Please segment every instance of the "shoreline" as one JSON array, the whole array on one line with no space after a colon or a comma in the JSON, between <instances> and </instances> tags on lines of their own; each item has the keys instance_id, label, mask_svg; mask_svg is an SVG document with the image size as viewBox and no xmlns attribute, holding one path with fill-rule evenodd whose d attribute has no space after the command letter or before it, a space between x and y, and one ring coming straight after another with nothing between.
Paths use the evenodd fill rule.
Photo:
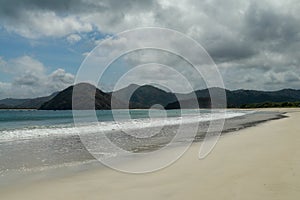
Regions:
<instances>
[{"instance_id":1,"label":"shoreline","mask_svg":"<svg viewBox=\"0 0 300 200\"><path fill-rule=\"evenodd\" d=\"M0 168L0 174L3 174L3 170L7 171L8 170L18 171L23 169L27 171L39 171L39 162L41 168L45 169L50 168L55 168L55 164L59 167L65 164L68 166L73 163L88 162L95 159L84 147L78 134L62 135L56 134L58 135L51 135L43 137L27 138L16 140L4 140L0 142L2 146L0 150L2 153L2 165ZM225 119L221 136L230 132L234 132L246 128L271 120L276 120L284 117L281 112L274 111L268 112L260 111L258 112L253 112L240 116L233 117ZM129 142L131 143L121 147L130 151L137 152L147 152L159 149L169 143L178 128L179 124L177 125L166 125L162 130L162 134L159 133L142 143L138 143L135 141ZM193 142L202 142L205 136L206 136L210 121L203 121L199 122L199 129L194 138L184 138L179 139L183 142L187 139L193 139ZM46 159L47 154L52 154L57 155L46 162L41 162L33 157L27 156L31 149L36 149L40 148L40 145L45 145L48 149L42 154L33 154L35 156ZM116 131L114 130L110 132L112 141L116 138L124 137L124 133L121 131ZM189 127L193 126L195 122L182 123L185 132L193 131ZM66 149L66 152L76 152L75 157L68 154L63 154L59 155L56 151L60 151L60 147ZM14 149L16 141L18 143L18 147L21 151L14 152L14 154L10 154L10 149ZM17 165L19 159L28 161L20 163L18 166L15 165L11 166L8 164L12 161ZM10 155L15 159L3 160L5 155ZM122 141L133 140L130 138L124 138ZM145 130L146 132L148 128L141 128L137 131ZM52 159L59 161L54 163L51 162ZM54 145L53 149L48 144ZM122 145L124 144L119 144L117 140L117 145ZM29 164L34 162L34 165Z\"/></svg>"},{"instance_id":2,"label":"shoreline","mask_svg":"<svg viewBox=\"0 0 300 200\"><path fill-rule=\"evenodd\" d=\"M241 155L243 151L248 154L254 153L249 150L253 144L262 149L268 151L268 147L272 149L276 147L272 143L267 141L266 139L274 140L265 136L272 136L272 132L277 131L275 127L282 128L280 124L288 124L295 121L295 117L300 119L300 109L285 109L275 109L264 109L261 111L271 111L286 112L289 117L281 120L273 120L263 123L257 123L253 126L235 131L231 134L225 133L209 156L203 160L197 160L197 153L200 143L194 142L186 154L172 165L166 168L153 173L138 175L126 174L105 168L88 170L70 175L71 176L58 177L48 180L43 180L36 183L30 183L24 187L22 186L10 187L4 190L0 190L0 195L8 199L17 199L21 197L24 199L54 199L84 199L82 197L89 199L97 199L96 197L103 196L107 199L118 199L124 197L128 197L124 199L135 199L135 195L148 199L147 196L150 191L155 191L155 196L159 199L183 199L183 194L189 199L195 199L199 197L205 197L209 200L215 194L204 192L201 196L199 192L196 188L206 187L215 185L216 186L214 182L207 182L201 179L210 178L215 180L215 182L223 182L222 173L219 179L212 174L218 173L224 167L229 167L228 175L236 173L230 169L235 167L224 162L219 170L217 163L229 156L231 161L237 159L249 161ZM227 142L239 146L241 151L240 155L235 146L224 147ZM230 199L231 195L222 189L222 193L226 198L219 197L218 199ZM245 167L251 172L251 165L259 163L252 163L249 167L241 166L235 170L246 170ZM149 182L151 179L155 183L164 185L160 188L156 187ZM177 189L181 188L184 192L174 196L170 193L178 193ZM268 152L273 161L276 152ZM51 194L55 188L63 194L57 194ZM280 134L276 134L277 139L285 140ZM207 167L215 170L208 170L208 174L203 173ZM135 184L133 180L135 177L140 184ZM120 192L114 192L113 188L118 188ZM268 142L271 146L261 145ZM137 191L136 195L128 191ZM239 197L243 199L253 198L251 195L247 198ZM253 149L254 152L260 153L257 149ZM146 161L141 164L145 164L152 161ZM199 176L198 182L194 179ZM14 194L17 189L19 194ZM255 154L251 156L255 160ZM191 180L185 180L188 176ZM275 140L276 144L281 142ZM182 185L182 180L186 185ZM82 185L82 189L77 187ZM106 184L111 183L110 187ZM225 158L222 152L225 152ZM260 152L264 155L264 151ZM233 182L229 178L228 181ZM121 180L120 184L117 180ZM175 183L179 183L178 187ZM134 184L137 188L133 187Z\"/></svg>"},{"instance_id":3,"label":"shoreline","mask_svg":"<svg viewBox=\"0 0 300 200\"><path fill-rule=\"evenodd\" d=\"M11 170L5 161L1 167L0 174L2 177L2 181L0 181L0 186L8 186L12 184L18 184L26 181L17 181L22 177L21 179L29 180L34 179L37 177L42 177L41 180L49 178L48 174L56 176L59 174L75 174L82 171L82 169L87 170L99 167L103 167L88 151L84 150L86 148L81 145L80 138L78 135L72 135L68 136L51 136L43 138L33 138L29 140L26 139L18 141L18 148L23 149L27 149L24 155L20 157L17 154L13 156L16 160L26 158L26 162L19 163L21 168L12 168ZM222 137L226 135L249 127L256 126L264 122L284 118L283 112L275 111L272 110L267 112L263 111L248 113L244 115L225 119L223 130L220 136ZM28 148L36 149L36 147L46 143L54 144L59 143L59 145L68 144L68 146L63 146L60 148L71 148L67 151L77 151L76 158L71 156L65 157L64 154L60 156L50 149L44 153L51 155L56 154L53 160L64 159L56 164L52 163L49 165L43 162L41 166L37 165L37 160L32 160L32 158L28 157ZM150 141L150 145L144 144L132 144L130 151L139 152L147 152L159 149L165 145L169 140L163 138L167 136ZM199 127L201 127L193 140L193 143L201 143L205 137L210 121L204 121L199 123ZM15 148L14 143L16 141L8 141L8 143L2 143L2 149L3 155L5 155L5 151L3 149L10 149ZM120 163L129 162L130 158L120 158L122 157L111 160L114 162ZM167 132L171 133L178 128L178 125L165 126ZM186 132L190 130L189 123L183 125ZM35 155L36 156L44 158L45 154ZM116 132L114 137L118 138L118 132ZM180 148L181 144L178 144L176 148ZM23 151L18 153L23 154ZM29 163L36 163L33 165ZM81 153L78 152L79 148Z\"/></svg>"}]
</instances>

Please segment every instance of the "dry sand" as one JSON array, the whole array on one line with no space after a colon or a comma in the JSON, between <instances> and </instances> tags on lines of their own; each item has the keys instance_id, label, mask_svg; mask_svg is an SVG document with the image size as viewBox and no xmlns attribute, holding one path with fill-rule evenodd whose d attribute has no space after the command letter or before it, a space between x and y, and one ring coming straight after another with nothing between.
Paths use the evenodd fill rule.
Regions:
<instances>
[{"instance_id":1,"label":"dry sand","mask_svg":"<svg viewBox=\"0 0 300 200\"><path fill-rule=\"evenodd\" d=\"M195 143L179 160L169 167L154 173L136 175L121 173L110 169L94 170L79 173L72 176L31 183L25 186L11 187L0 192L0 198L4 200L15 199L35 200L48 199L70 199L75 200L88 199L114 200L125 199L132 200L139 199L143 200L152 199L181 199L229 200L240 199L244 200L291 199L300 200L300 109L280 109L287 112L288 118L268 122L236 132L227 134L221 138L216 146L209 156L202 160L198 160L199 143ZM151 162L150 160L143 163Z\"/></svg>"}]
</instances>

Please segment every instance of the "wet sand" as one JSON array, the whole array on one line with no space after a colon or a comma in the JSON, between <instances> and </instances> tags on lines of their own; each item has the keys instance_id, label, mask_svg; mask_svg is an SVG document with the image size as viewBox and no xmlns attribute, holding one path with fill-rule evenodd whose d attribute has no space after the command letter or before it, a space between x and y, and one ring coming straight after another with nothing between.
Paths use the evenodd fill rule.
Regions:
<instances>
[{"instance_id":1,"label":"wet sand","mask_svg":"<svg viewBox=\"0 0 300 200\"><path fill-rule=\"evenodd\" d=\"M300 109L269 109L267 110L286 112L287 118L271 121L224 135L219 141L209 156L202 160L197 159L200 143L194 143L188 151L177 161L173 165L153 173L135 175L118 172L107 168L99 170L95 169L86 171L68 176L54 178L47 180L36 181L29 184L8 187L0 190L0 199L71 199L75 200L84 199L179 199L265 199L300 199L300 153L299 149L300 143ZM138 163L129 163L135 165L151 163L153 160L145 160ZM161 155L162 159L168 153Z\"/></svg>"}]
</instances>

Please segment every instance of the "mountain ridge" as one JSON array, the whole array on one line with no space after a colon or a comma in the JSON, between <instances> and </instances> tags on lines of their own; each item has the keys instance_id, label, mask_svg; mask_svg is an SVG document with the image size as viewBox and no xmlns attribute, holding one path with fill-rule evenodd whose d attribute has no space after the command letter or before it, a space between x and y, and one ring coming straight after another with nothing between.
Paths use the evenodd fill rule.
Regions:
<instances>
[{"instance_id":1,"label":"mountain ridge","mask_svg":"<svg viewBox=\"0 0 300 200\"><path fill-rule=\"evenodd\" d=\"M60 92L55 92L51 94L52 95L42 97L32 98L17 99L11 98L7 98L0 100L0 109L36 109L40 108L43 103L50 100L58 94Z\"/></svg>"},{"instance_id":2,"label":"mountain ridge","mask_svg":"<svg viewBox=\"0 0 300 200\"><path fill-rule=\"evenodd\" d=\"M72 86L48 96L29 99L18 99L8 98L0 100L0 109L22 109L58 110L85 109L96 109L100 110L117 109L147 109L157 104L158 104L167 109L177 109L181 107L184 108L195 108L189 103L195 94L199 104L200 108L210 108L210 98L209 91L213 89L215 93L225 91L227 99L227 106L230 108L236 108L247 107L246 104L261 104L267 102L273 102L277 103L286 102L296 102L300 101L300 90L287 88L275 91L265 91L240 89L236 90L230 90L219 88L215 88L196 90L193 95L193 92L183 94L181 93L172 93L151 85L142 85L142 86L133 84L114 92L104 92L92 85L87 83L81 83ZM78 101L76 101L76 105L72 105L73 88L78 87ZM95 98L95 105L91 105L91 104ZM124 100L128 101L129 103L123 103ZM111 100L115 103L111 106Z\"/></svg>"}]
</instances>

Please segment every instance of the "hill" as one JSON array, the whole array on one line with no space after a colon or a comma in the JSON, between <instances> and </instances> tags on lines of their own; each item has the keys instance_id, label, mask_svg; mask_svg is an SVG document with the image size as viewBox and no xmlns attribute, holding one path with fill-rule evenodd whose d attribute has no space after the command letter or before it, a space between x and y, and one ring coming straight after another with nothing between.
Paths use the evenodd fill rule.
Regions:
<instances>
[{"instance_id":1,"label":"hill","mask_svg":"<svg viewBox=\"0 0 300 200\"><path fill-rule=\"evenodd\" d=\"M71 110L73 105L75 109L80 110L98 109L105 110L111 109L111 94L103 92L92 85L87 83L81 83L74 86L71 86L64 90L60 92L53 98L49 101L44 103L39 109L42 110ZM75 98L76 100L72 106L73 91L75 87L77 96L74 96L74 100ZM95 105L90 104L95 101Z\"/></svg>"},{"instance_id":2,"label":"hill","mask_svg":"<svg viewBox=\"0 0 300 200\"><path fill-rule=\"evenodd\" d=\"M179 101L176 101L172 103L167 104L165 107L165 109L177 109L182 108L189 109L202 108L209 108L211 107L211 103L209 98L198 98L198 104L191 99L185 100L180 101L180 104Z\"/></svg>"},{"instance_id":3,"label":"hill","mask_svg":"<svg viewBox=\"0 0 300 200\"><path fill-rule=\"evenodd\" d=\"M73 88L76 86L79 92L77 98L76 105L73 105L75 109L94 109L103 110L112 109L111 100L114 99L114 109L147 109L156 104L158 104L168 109L191 108L195 108L194 102L192 99L193 95L196 94L200 108L210 108L211 99L210 98L209 91L211 91L218 96L218 94L222 94L224 90L220 88L213 88L194 91L196 93L179 94L175 94L156 87L151 85L147 85L141 86L133 84L112 93L106 93L91 85L86 83L83 83L71 86L60 92L55 93L49 96L30 99L6 99L0 100L0 108L4 109L13 108L36 109L38 108L42 110L72 110L72 103ZM287 89L276 91L239 90L229 91L231 90L225 90L227 98L227 106L230 108L262 107L277 106L285 106L284 102L300 102L300 90ZM95 106L90 104L95 99ZM178 99L180 99L181 105L179 103ZM129 105L123 102L129 102Z\"/></svg>"},{"instance_id":4,"label":"hill","mask_svg":"<svg viewBox=\"0 0 300 200\"><path fill-rule=\"evenodd\" d=\"M114 92L112 95L118 99L124 101L130 102L130 106L128 106L132 109L140 109L142 108L147 109L156 104L162 105L164 107L170 103L176 101L177 99L175 95L176 94L171 93L150 85L138 86L140 85L138 85L133 84L120 90Z\"/></svg>"},{"instance_id":5,"label":"hill","mask_svg":"<svg viewBox=\"0 0 300 200\"><path fill-rule=\"evenodd\" d=\"M227 95L228 105L230 107L240 107L245 104L261 103L266 102L295 102L300 100L300 90L288 89L282 89L284 90L274 91L263 91L249 90L245 90L227 91Z\"/></svg>"},{"instance_id":6,"label":"hill","mask_svg":"<svg viewBox=\"0 0 300 200\"><path fill-rule=\"evenodd\" d=\"M20 99L8 98L1 100L0 101L0 109L37 109L41 107L41 105L50 100L58 94L58 92L57 92L45 97L41 97L29 99Z\"/></svg>"},{"instance_id":7,"label":"hill","mask_svg":"<svg viewBox=\"0 0 300 200\"><path fill-rule=\"evenodd\" d=\"M40 108L42 110L72 110L72 101L73 90L75 86L78 92L78 96L73 97L77 99L76 103L73 108L80 110L96 109L99 110L108 110L112 107L111 103L111 99L114 98L114 105L113 105L115 109L128 109L128 107L131 109L146 109L156 104L161 104L159 105L165 106L169 103L177 100L174 94L166 92L160 89L153 86L148 85L144 86L132 85L117 91L113 93L107 93L103 92L94 86L87 83L81 83L74 86L70 86L70 87L58 93L54 98L49 101L44 103ZM95 103L95 107L90 103L94 101ZM129 105L127 105L123 102L129 102Z\"/></svg>"},{"instance_id":8,"label":"hill","mask_svg":"<svg viewBox=\"0 0 300 200\"><path fill-rule=\"evenodd\" d=\"M262 104L266 102L275 103L291 102L295 102L300 101L300 90L288 89L284 89L277 91L267 91L245 90L234 90L236 91L225 90L227 102L227 107L232 108L244 108L247 104L250 108L251 105L254 106L253 104ZM205 90L200 90L194 91L197 97L199 102L199 106L206 109L209 104L210 100L209 89L203 89ZM166 106L166 108L179 109L179 102L176 101L171 103ZM191 101L192 94L191 93L184 95L181 94L181 98L185 101ZM215 94L221 93L223 89L217 88L211 88L210 90L214 90ZM182 108L189 108L188 104L183 106Z\"/></svg>"},{"instance_id":9,"label":"hill","mask_svg":"<svg viewBox=\"0 0 300 200\"><path fill-rule=\"evenodd\" d=\"M279 108L288 107L300 107L300 102L264 102L262 103L246 104L242 105L241 108L251 108L249 109L254 108L272 108L281 107Z\"/></svg>"}]
</instances>

